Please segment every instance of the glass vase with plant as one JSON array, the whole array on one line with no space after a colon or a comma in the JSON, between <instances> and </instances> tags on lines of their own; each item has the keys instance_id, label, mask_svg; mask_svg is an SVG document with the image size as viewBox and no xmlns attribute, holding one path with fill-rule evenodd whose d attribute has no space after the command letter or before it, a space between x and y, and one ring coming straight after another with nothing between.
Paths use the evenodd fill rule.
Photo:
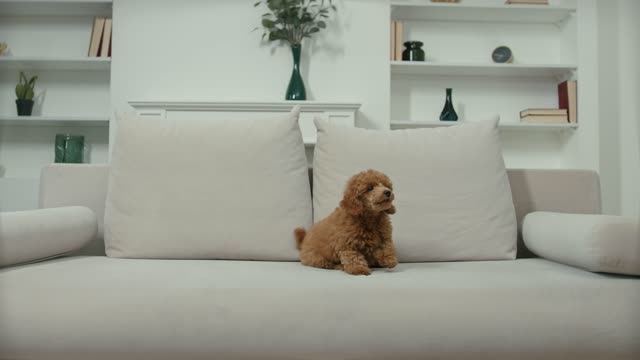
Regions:
<instances>
[{"instance_id":1,"label":"glass vase with plant","mask_svg":"<svg viewBox=\"0 0 640 360\"><path fill-rule=\"evenodd\" d=\"M300 74L300 62L301 46L304 39L309 37L327 27L326 21L331 13L337 10L332 0L263 0L255 3L254 6L266 5L269 11L261 16L261 25L264 30L263 37L270 41L283 41L289 44L293 57L293 70L286 94L286 100L306 100L306 93L303 80Z\"/></svg>"}]
</instances>

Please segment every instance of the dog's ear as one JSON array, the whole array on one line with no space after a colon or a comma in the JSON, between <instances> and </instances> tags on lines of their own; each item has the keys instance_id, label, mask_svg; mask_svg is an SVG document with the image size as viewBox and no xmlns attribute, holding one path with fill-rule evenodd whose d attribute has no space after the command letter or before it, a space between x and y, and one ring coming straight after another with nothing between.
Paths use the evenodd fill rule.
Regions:
<instances>
[{"instance_id":1,"label":"dog's ear","mask_svg":"<svg viewBox=\"0 0 640 360\"><path fill-rule=\"evenodd\" d=\"M384 211L388 214L394 214L396 213L396 209L395 206L392 205L389 209L388 209Z\"/></svg>"},{"instance_id":2,"label":"dog's ear","mask_svg":"<svg viewBox=\"0 0 640 360\"><path fill-rule=\"evenodd\" d=\"M364 209L364 205L361 200L357 186L349 186L347 190L344 194L344 196L339 205L346 210L346 211L352 215L357 216L363 213Z\"/></svg>"}]
</instances>

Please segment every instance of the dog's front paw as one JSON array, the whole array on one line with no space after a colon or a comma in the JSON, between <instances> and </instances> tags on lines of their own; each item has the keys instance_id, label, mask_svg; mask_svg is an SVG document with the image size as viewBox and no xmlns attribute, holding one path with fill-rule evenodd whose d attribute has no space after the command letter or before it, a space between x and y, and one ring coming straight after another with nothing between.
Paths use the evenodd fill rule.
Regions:
<instances>
[{"instance_id":1,"label":"dog's front paw","mask_svg":"<svg viewBox=\"0 0 640 360\"><path fill-rule=\"evenodd\" d=\"M359 267L344 267L344 271L352 275L370 275L370 269L367 267L363 267L357 266Z\"/></svg>"},{"instance_id":2,"label":"dog's front paw","mask_svg":"<svg viewBox=\"0 0 640 360\"><path fill-rule=\"evenodd\" d=\"M388 256L390 257L386 257L381 261L380 265L385 268L393 268L397 266L398 264L397 258L394 256Z\"/></svg>"}]
</instances>

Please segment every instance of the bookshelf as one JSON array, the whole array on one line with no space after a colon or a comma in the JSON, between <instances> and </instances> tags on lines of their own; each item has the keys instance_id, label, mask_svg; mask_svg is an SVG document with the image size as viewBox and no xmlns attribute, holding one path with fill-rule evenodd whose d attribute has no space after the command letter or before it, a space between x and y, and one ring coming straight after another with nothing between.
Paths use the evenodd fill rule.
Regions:
<instances>
[{"instance_id":1,"label":"bookshelf","mask_svg":"<svg viewBox=\"0 0 640 360\"><path fill-rule=\"evenodd\" d=\"M578 80L580 72L579 53L584 50L579 47L579 4L571 0L551 0L551 5L506 5L503 0L466 0L459 3L433 3L429 0L390 0L390 22L399 21L403 24L402 41L422 41L426 61L403 61L389 56L390 82L390 109L390 129L429 128L457 125L438 120L444 104L446 88L453 88L453 103L460 120L475 120L499 118L503 150L507 166L521 167L523 159L537 167L557 168L576 166L580 155L576 155L583 124L552 124L520 123L519 111L529 108L558 108L558 84L565 80ZM494 63L490 54L499 46L508 46L512 51L514 58L512 63Z\"/></svg>"},{"instance_id":2,"label":"bookshelf","mask_svg":"<svg viewBox=\"0 0 640 360\"><path fill-rule=\"evenodd\" d=\"M504 5L504 0L500 3L470 3L466 1L458 3L433 3L428 1L412 0L391 0L392 15L395 19L408 20L433 21L486 22L536 23L541 24L557 24L565 21L574 14L577 9L573 6L564 6L552 5L548 6L530 5Z\"/></svg>"},{"instance_id":3,"label":"bookshelf","mask_svg":"<svg viewBox=\"0 0 640 360\"><path fill-rule=\"evenodd\" d=\"M112 0L0 0L0 13L3 17L30 16L55 16L59 17L76 16L110 16L112 12Z\"/></svg>"},{"instance_id":4,"label":"bookshelf","mask_svg":"<svg viewBox=\"0 0 640 360\"><path fill-rule=\"evenodd\" d=\"M85 71L110 71L111 58L87 57L66 57L12 56L10 57L0 57L0 69L29 70L62 70Z\"/></svg>"},{"instance_id":5,"label":"bookshelf","mask_svg":"<svg viewBox=\"0 0 640 360\"><path fill-rule=\"evenodd\" d=\"M391 61L391 74L425 75L456 76L479 76L484 77L491 76L532 77L551 77L560 79L571 77L573 73L577 70L577 65L573 64L505 64L489 63L423 62Z\"/></svg>"},{"instance_id":6,"label":"bookshelf","mask_svg":"<svg viewBox=\"0 0 640 360\"><path fill-rule=\"evenodd\" d=\"M85 162L100 163L108 161L111 65L111 57L88 57L88 52L94 17L112 17L112 0L0 0L0 40L8 43L10 51L9 56L0 56L0 194L7 194L0 203L0 211L38 207L34 200L38 197L11 196L11 194L38 194L40 168L53 161L55 135L59 133L71 133L85 136ZM25 71L28 77L37 76L32 116L17 116L14 90L20 71Z\"/></svg>"},{"instance_id":7,"label":"bookshelf","mask_svg":"<svg viewBox=\"0 0 640 360\"><path fill-rule=\"evenodd\" d=\"M89 115L85 116L77 115L72 116L0 116L0 125L9 126L91 126L108 127L109 117L107 116L95 116Z\"/></svg>"},{"instance_id":8,"label":"bookshelf","mask_svg":"<svg viewBox=\"0 0 640 360\"><path fill-rule=\"evenodd\" d=\"M497 126L501 129L506 130L531 131L562 131L576 129L580 126L576 123L558 124L519 123L515 122L507 123L502 122ZM458 125L465 123L462 121L449 121L451 122L443 121L391 121L391 129L404 129L427 128L445 127Z\"/></svg>"}]
</instances>

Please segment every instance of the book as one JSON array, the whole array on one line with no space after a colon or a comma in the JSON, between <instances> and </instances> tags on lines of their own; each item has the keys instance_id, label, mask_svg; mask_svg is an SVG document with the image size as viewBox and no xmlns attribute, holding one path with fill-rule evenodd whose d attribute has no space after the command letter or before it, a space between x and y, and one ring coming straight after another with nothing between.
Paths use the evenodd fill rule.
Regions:
<instances>
[{"instance_id":1,"label":"book","mask_svg":"<svg viewBox=\"0 0 640 360\"><path fill-rule=\"evenodd\" d=\"M111 42L112 26L112 19L108 17L105 21L102 41L100 53L100 57L109 57L109 51Z\"/></svg>"},{"instance_id":2,"label":"book","mask_svg":"<svg viewBox=\"0 0 640 360\"><path fill-rule=\"evenodd\" d=\"M532 123L551 123L564 124L568 123L568 119L567 115L528 115L520 118L521 122Z\"/></svg>"},{"instance_id":3,"label":"book","mask_svg":"<svg viewBox=\"0 0 640 360\"><path fill-rule=\"evenodd\" d=\"M394 19L392 22L391 20L390 39L390 60L394 61L395 60L395 32L396 22Z\"/></svg>"},{"instance_id":4,"label":"book","mask_svg":"<svg viewBox=\"0 0 640 360\"><path fill-rule=\"evenodd\" d=\"M394 60L398 61L402 61L403 42L404 32L404 26L403 22L399 21L396 21L395 32L395 45Z\"/></svg>"},{"instance_id":5,"label":"book","mask_svg":"<svg viewBox=\"0 0 640 360\"><path fill-rule=\"evenodd\" d=\"M573 123L577 123L577 81L573 80L568 80L562 82L558 84L558 100L559 108L568 110L569 122Z\"/></svg>"},{"instance_id":6,"label":"book","mask_svg":"<svg viewBox=\"0 0 640 360\"><path fill-rule=\"evenodd\" d=\"M104 28L105 20L107 20L103 17L94 17L92 32L90 39L90 44L88 54L89 57L97 57L99 54L101 46L101 42Z\"/></svg>"},{"instance_id":7,"label":"book","mask_svg":"<svg viewBox=\"0 0 640 360\"><path fill-rule=\"evenodd\" d=\"M549 5L548 0L507 0L504 4L511 5L516 5L514 4L521 5Z\"/></svg>"},{"instance_id":8,"label":"book","mask_svg":"<svg viewBox=\"0 0 640 360\"><path fill-rule=\"evenodd\" d=\"M531 108L523 110L520 113L520 117L531 115L562 115L567 116L567 110L565 109L540 108L539 108Z\"/></svg>"}]
</instances>

